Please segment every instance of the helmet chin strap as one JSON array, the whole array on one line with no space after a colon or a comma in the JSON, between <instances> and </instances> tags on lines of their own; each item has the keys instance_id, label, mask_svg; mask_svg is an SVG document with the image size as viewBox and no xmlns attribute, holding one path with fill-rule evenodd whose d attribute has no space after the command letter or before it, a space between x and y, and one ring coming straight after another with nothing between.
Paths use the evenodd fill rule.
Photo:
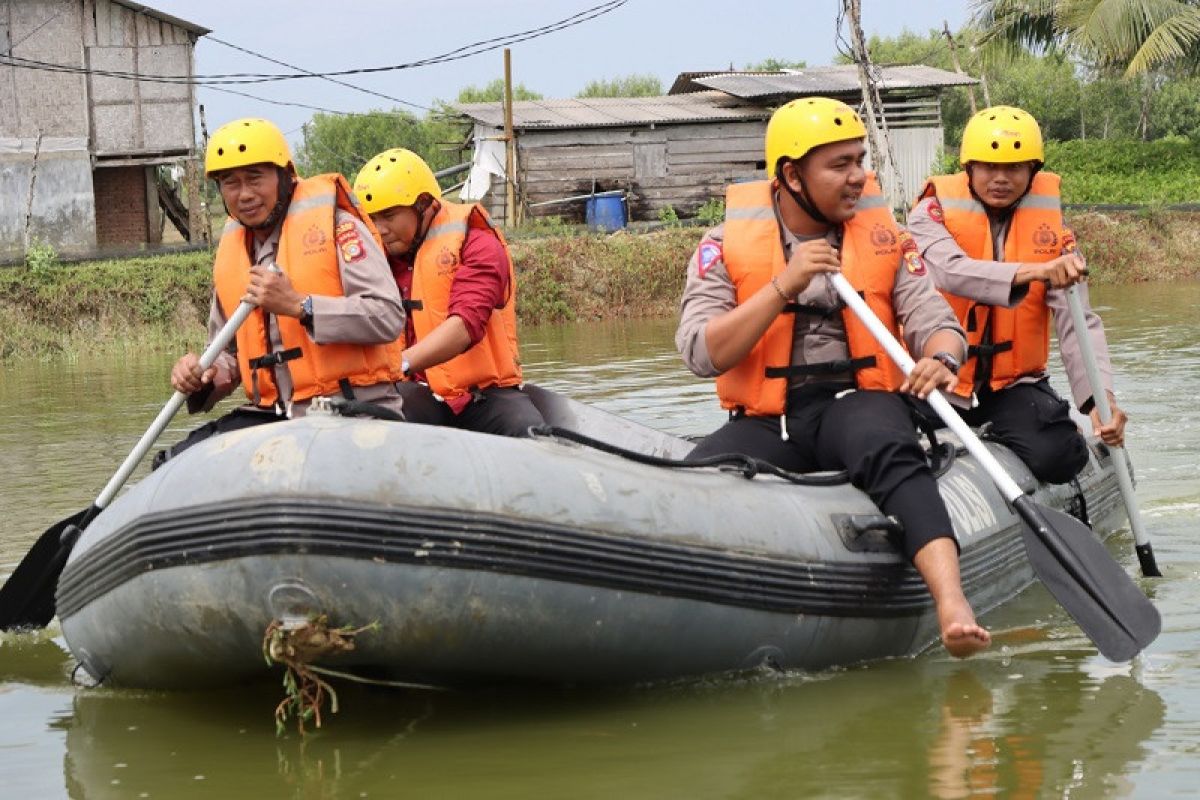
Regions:
<instances>
[{"instance_id":1,"label":"helmet chin strap","mask_svg":"<svg viewBox=\"0 0 1200 800\"><path fill-rule=\"evenodd\" d=\"M785 159L781 159L776 170L776 176L777 180L802 210L811 218L818 223L826 225L834 224L819 211L808 195L806 189L801 180L801 190L797 193L789 184L783 176L782 167ZM799 179L799 162L795 160L790 160L794 166Z\"/></svg>"},{"instance_id":2,"label":"helmet chin strap","mask_svg":"<svg viewBox=\"0 0 1200 800\"><path fill-rule=\"evenodd\" d=\"M279 184L278 199L264 223L251 227L255 230L271 230L280 222L287 211L294 192L294 183L292 174L286 168L276 166Z\"/></svg>"},{"instance_id":3,"label":"helmet chin strap","mask_svg":"<svg viewBox=\"0 0 1200 800\"><path fill-rule=\"evenodd\" d=\"M978 194L974 188L973 181L973 170L975 162L971 161L963 168L968 176L968 188L970 193L975 200L984 206L985 210L1004 216L1012 213L1032 188L1033 178L1042 167L1042 164L1036 165L1031 173L1029 182L1024 192L1010 204L1003 208L996 208L988 204Z\"/></svg>"},{"instance_id":4,"label":"helmet chin strap","mask_svg":"<svg viewBox=\"0 0 1200 800\"><path fill-rule=\"evenodd\" d=\"M436 202L430 195L422 194L413 206L417 213L419 222L418 227L418 231L405 255L415 255L425 240L429 230L432 220L426 221L425 216L426 211Z\"/></svg>"},{"instance_id":5,"label":"helmet chin strap","mask_svg":"<svg viewBox=\"0 0 1200 800\"><path fill-rule=\"evenodd\" d=\"M257 231L264 230L271 230L276 226L286 213L294 192L294 185L293 174L287 169L276 165L279 189L277 201L264 221L257 225L245 225L248 229ZM222 202L227 215L241 222L236 215L229 210L228 206L222 195Z\"/></svg>"}]
</instances>

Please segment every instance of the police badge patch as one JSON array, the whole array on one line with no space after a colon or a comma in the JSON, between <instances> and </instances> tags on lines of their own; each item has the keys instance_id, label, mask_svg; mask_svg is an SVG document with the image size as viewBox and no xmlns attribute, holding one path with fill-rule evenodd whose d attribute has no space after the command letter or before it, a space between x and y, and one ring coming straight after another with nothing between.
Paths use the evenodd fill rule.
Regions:
<instances>
[{"instance_id":1,"label":"police badge patch","mask_svg":"<svg viewBox=\"0 0 1200 800\"><path fill-rule=\"evenodd\" d=\"M937 198L933 197L927 207L928 214L932 220L940 224L945 224L944 211Z\"/></svg>"},{"instance_id":2,"label":"police badge patch","mask_svg":"<svg viewBox=\"0 0 1200 800\"><path fill-rule=\"evenodd\" d=\"M1078 248L1076 239L1072 229L1065 227L1064 226L1061 239L1061 249L1064 254L1069 254L1077 252Z\"/></svg>"},{"instance_id":3,"label":"police badge patch","mask_svg":"<svg viewBox=\"0 0 1200 800\"><path fill-rule=\"evenodd\" d=\"M901 230L900 235L900 248L905 267L909 273L918 276L926 275L926 267L915 241L907 231Z\"/></svg>"},{"instance_id":4,"label":"police badge patch","mask_svg":"<svg viewBox=\"0 0 1200 800\"><path fill-rule=\"evenodd\" d=\"M723 253L721 244L711 239L705 239L700 245L697 252L697 264L699 277L703 279L714 263L722 257Z\"/></svg>"},{"instance_id":5,"label":"police badge patch","mask_svg":"<svg viewBox=\"0 0 1200 800\"><path fill-rule=\"evenodd\" d=\"M352 222L343 222L335 227L335 240L338 246L342 260L346 263L354 263L366 257L366 249L356 225Z\"/></svg>"}]
</instances>

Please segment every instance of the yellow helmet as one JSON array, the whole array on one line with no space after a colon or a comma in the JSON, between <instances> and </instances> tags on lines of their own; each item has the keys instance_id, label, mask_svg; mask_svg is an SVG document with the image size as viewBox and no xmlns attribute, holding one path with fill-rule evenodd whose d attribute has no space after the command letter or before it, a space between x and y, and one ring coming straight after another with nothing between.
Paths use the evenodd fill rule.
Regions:
<instances>
[{"instance_id":1,"label":"yellow helmet","mask_svg":"<svg viewBox=\"0 0 1200 800\"><path fill-rule=\"evenodd\" d=\"M354 190L367 214L372 214L397 206L413 206L422 194L429 194L435 199L441 199L441 190L432 170L418 154L403 148L393 148L377 155L365 164L355 179Z\"/></svg>"},{"instance_id":2,"label":"yellow helmet","mask_svg":"<svg viewBox=\"0 0 1200 800\"><path fill-rule=\"evenodd\" d=\"M279 128L267 120L255 118L244 118L226 124L220 127L209 140L206 153L205 166L206 176L212 177L215 173L234 168L248 166L252 164L269 163L285 168L292 160L288 143Z\"/></svg>"},{"instance_id":3,"label":"yellow helmet","mask_svg":"<svg viewBox=\"0 0 1200 800\"><path fill-rule=\"evenodd\" d=\"M859 115L848 105L840 101L824 97L808 97L790 101L775 111L767 125L765 146L768 175L774 175L780 158L799 159L811 150L821 145L866 137L866 129Z\"/></svg>"},{"instance_id":4,"label":"yellow helmet","mask_svg":"<svg viewBox=\"0 0 1200 800\"><path fill-rule=\"evenodd\" d=\"M973 161L996 163L1016 163L1030 161L1044 162L1044 146L1038 122L1027 111L1011 106L992 106L973 115L964 129L960 153L960 164L965 165Z\"/></svg>"}]
</instances>

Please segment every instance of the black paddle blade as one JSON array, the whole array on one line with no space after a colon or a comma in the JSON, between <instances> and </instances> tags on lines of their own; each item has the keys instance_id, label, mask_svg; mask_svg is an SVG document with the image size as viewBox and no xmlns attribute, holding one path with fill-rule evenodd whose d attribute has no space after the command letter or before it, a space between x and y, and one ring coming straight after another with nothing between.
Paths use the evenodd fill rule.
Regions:
<instances>
[{"instance_id":1,"label":"black paddle blade","mask_svg":"<svg viewBox=\"0 0 1200 800\"><path fill-rule=\"evenodd\" d=\"M1115 662L1128 661L1155 639L1161 631L1161 619L1158 611L1087 526L1068 514L1038 504L1026 495L1012 503L1025 522L1022 533L1027 554L1037 576L1105 657Z\"/></svg>"},{"instance_id":2,"label":"black paddle blade","mask_svg":"<svg viewBox=\"0 0 1200 800\"><path fill-rule=\"evenodd\" d=\"M0 590L0 630L10 630L16 628L45 627L55 615L55 594L58 580L81 529L100 511L94 505L58 522L43 533L15 569Z\"/></svg>"}]
</instances>

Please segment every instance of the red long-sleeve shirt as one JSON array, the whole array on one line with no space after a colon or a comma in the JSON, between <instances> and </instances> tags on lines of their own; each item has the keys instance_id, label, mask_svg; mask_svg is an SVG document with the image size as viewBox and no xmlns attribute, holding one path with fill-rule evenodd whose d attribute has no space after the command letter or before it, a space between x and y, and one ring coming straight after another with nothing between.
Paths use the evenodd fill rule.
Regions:
<instances>
[{"instance_id":1,"label":"red long-sleeve shirt","mask_svg":"<svg viewBox=\"0 0 1200 800\"><path fill-rule=\"evenodd\" d=\"M496 236L482 229L470 228L466 236L460 255L460 263L452 282L447 316L458 316L463 322L473 346L483 339L489 319L494 309L501 307L508 298L509 287L508 257L504 246ZM388 258L403 299L411 299L414 260L412 255ZM417 341L411 313L406 320L405 343L409 348ZM458 414L471 398L466 394L460 407L453 408Z\"/></svg>"}]
</instances>

